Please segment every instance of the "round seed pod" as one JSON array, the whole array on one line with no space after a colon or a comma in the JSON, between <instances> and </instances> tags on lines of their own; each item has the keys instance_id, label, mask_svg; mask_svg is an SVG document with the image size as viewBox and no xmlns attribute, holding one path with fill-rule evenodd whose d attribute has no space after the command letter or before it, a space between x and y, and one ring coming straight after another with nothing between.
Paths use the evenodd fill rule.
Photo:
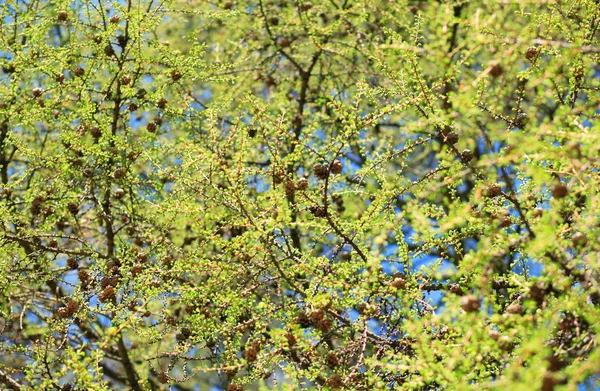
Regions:
<instances>
[{"instance_id":1,"label":"round seed pod","mask_svg":"<svg viewBox=\"0 0 600 391\"><path fill-rule=\"evenodd\" d=\"M459 139L458 133L454 132L449 132L445 137L445 141L449 144L453 145L457 143Z\"/></svg>"},{"instance_id":2,"label":"round seed pod","mask_svg":"<svg viewBox=\"0 0 600 391\"><path fill-rule=\"evenodd\" d=\"M302 191L306 190L308 187L308 180L305 178L301 178L296 182L296 186L297 190Z\"/></svg>"},{"instance_id":3,"label":"round seed pod","mask_svg":"<svg viewBox=\"0 0 600 391\"><path fill-rule=\"evenodd\" d=\"M587 243L587 239L586 235L581 232L577 232L572 235L571 240L574 247L582 247L586 245Z\"/></svg>"},{"instance_id":4,"label":"round seed pod","mask_svg":"<svg viewBox=\"0 0 600 391\"><path fill-rule=\"evenodd\" d=\"M552 195L553 197L558 199L565 198L568 194L568 188L565 184L561 183L557 183L554 187L552 191Z\"/></svg>"},{"instance_id":5,"label":"round seed pod","mask_svg":"<svg viewBox=\"0 0 600 391\"><path fill-rule=\"evenodd\" d=\"M285 48L290 46L291 45L291 41L288 38L284 37L280 37L277 42L280 47Z\"/></svg>"},{"instance_id":6,"label":"round seed pod","mask_svg":"<svg viewBox=\"0 0 600 391\"><path fill-rule=\"evenodd\" d=\"M490 198L494 198L500 195L501 194L501 190L500 186L496 184L491 184L486 190L485 195Z\"/></svg>"},{"instance_id":7,"label":"round seed pod","mask_svg":"<svg viewBox=\"0 0 600 391\"><path fill-rule=\"evenodd\" d=\"M296 186L294 182L292 181L287 181L284 186L285 192L288 195L292 195L294 194L296 190Z\"/></svg>"},{"instance_id":8,"label":"round seed pod","mask_svg":"<svg viewBox=\"0 0 600 391\"><path fill-rule=\"evenodd\" d=\"M526 59L530 61L534 61L538 56L539 55L539 51L537 47L532 47L534 46L527 48L525 55Z\"/></svg>"},{"instance_id":9,"label":"round seed pod","mask_svg":"<svg viewBox=\"0 0 600 391\"><path fill-rule=\"evenodd\" d=\"M467 295L462 297L460 303L463 310L468 313L477 311L479 308L479 300L476 296L472 295Z\"/></svg>"},{"instance_id":10,"label":"round seed pod","mask_svg":"<svg viewBox=\"0 0 600 391\"><path fill-rule=\"evenodd\" d=\"M60 21L67 21L68 19L68 12L63 10L60 10L57 15L57 20Z\"/></svg>"},{"instance_id":11,"label":"round seed pod","mask_svg":"<svg viewBox=\"0 0 600 391\"><path fill-rule=\"evenodd\" d=\"M331 165L331 173L336 174L340 174L342 171L343 167L342 163L338 160L335 160Z\"/></svg>"},{"instance_id":12,"label":"round seed pod","mask_svg":"<svg viewBox=\"0 0 600 391\"><path fill-rule=\"evenodd\" d=\"M461 152L461 157L465 162L469 162L473 159L474 155L472 151L468 149L466 149Z\"/></svg>"},{"instance_id":13,"label":"round seed pod","mask_svg":"<svg viewBox=\"0 0 600 391\"><path fill-rule=\"evenodd\" d=\"M324 180L328 177L329 171L327 167L321 164L316 164L313 169L315 176L320 179Z\"/></svg>"}]
</instances>

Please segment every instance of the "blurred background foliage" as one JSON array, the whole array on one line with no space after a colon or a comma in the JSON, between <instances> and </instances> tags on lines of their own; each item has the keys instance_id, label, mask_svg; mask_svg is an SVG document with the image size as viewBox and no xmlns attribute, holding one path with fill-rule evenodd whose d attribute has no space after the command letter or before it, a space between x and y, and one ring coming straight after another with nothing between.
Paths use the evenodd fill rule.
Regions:
<instances>
[{"instance_id":1,"label":"blurred background foliage","mask_svg":"<svg viewBox=\"0 0 600 391\"><path fill-rule=\"evenodd\" d=\"M598 382L599 216L600 8L595 0L543 2L479 1L176 1L75 1L7 0L0 4L0 219L3 229L0 238L0 383L8 390L112 390L405 389L418 390L485 389L593 389Z\"/></svg>"}]
</instances>

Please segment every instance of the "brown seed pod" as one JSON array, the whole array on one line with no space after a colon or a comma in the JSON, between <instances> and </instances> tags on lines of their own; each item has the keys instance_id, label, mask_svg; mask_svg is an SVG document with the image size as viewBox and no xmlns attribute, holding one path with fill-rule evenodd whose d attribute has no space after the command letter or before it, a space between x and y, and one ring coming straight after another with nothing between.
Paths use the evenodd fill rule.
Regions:
<instances>
[{"instance_id":1,"label":"brown seed pod","mask_svg":"<svg viewBox=\"0 0 600 391\"><path fill-rule=\"evenodd\" d=\"M586 235L581 232L577 232L572 235L571 240L574 247L582 247L586 245L587 243L587 239Z\"/></svg>"},{"instance_id":2,"label":"brown seed pod","mask_svg":"<svg viewBox=\"0 0 600 391\"><path fill-rule=\"evenodd\" d=\"M449 285L448 290L452 293L458 295L462 295L463 293L463 291L459 284L455 283L453 283Z\"/></svg>"},{"instance_id":3,"label":"brown seed pod","mask_svg":"<svg viewBox=\"0 0 600 391\"><path fill-rule=\"evenodd\" d=\"M552 195L553 197L558 199L565 198L568 194L568 189L566 185L562 183L557 183L554 187L552 191Z\"/></svg>"},{"instance_id":4,"label":"brown seed pod","mask_svg":"<svg viewBox=\"0 0 600 391\"><path fill-rule=\"evenodd\" d=\"M308 187L308 180L305 178L302 178L298 179L295 186L296 186L297 190L302 191L306 190Z\"/></svg>"},{"instance_id":5,"label":"brown seed pod","mask_svg":"<svg viewBox=\"0 0 600 391\"><path fill-rule=\"evenodd\" d=\"M117 38L117 42L118 44L121 48L125 48L129 40L130 39L126 36L122 35L119 35L115 38Z\"/></svg>"},{"instance_id":6,"label":"brown seed pod","mask_svg":"<svg viewBox=\"0 0 600 391\"><path fill-rule=\"evenodd\" d=\"M107 44L104 48L104 54L110 57L115 55L115 53L114 49L111 44Z\"/></svg>"},{"instance_id":7,"label":"brown seed pod","mask_svg":"<svg viewBox=\"0 0 600 391\"><path fill-rule=\"evenodd\" d=\"M495 63L497 64L492 65L489 71L489 73L492 77L497 78L501 76L504 72L504 71L503 67L499 64Z\"/></svg>"},{"instance_id":8,"label":"brown seed pod","mask_svg":"<svg viewBox=\"0 0 600 391\"><path fill-rule=\"evenodd\" d=\"M182 328L180 333L176 335L176 340L180 343L185 341L188 340L192 333L190 329L186 327L185 327L183 328Z\"/></svg>"},{"instance_id":9,"label":"brown seed pod","mask_svg":"<svg viewBox=\"0 0 600 391\"><path fill-rule=\"evenodd\" d=\"M457 133L453 131L448 133L447 133L444 138L446 143L453 145L457 143L459 139L458 133Z\"/></svg>"},{"instance_id":10,"label":"brown seed pod","mask_svg":"<svg viewBox=\"0 0 600 391\"><path fill-rule=\"evenodd\" d=\"M172 267L174 260L175 259L171 256L165 256L162 260L161 262L164 266L168 268Z\"/></svg>"},{"instance_id":11,"label":"brown seed pod","mask_svg":"<svg viewBox=\"0 0 600 391\"><path fill-rule=\"evenodd\" d=\"M296 186L294 182L292 181L287 181L284 186L285 191L286 195L290 196L294 194L296 190Z\"/></svg>"},{"instance_id":12,"label":"brown seed pod","mask_svg":"<svg viewBox=\"0 0 600 391\"><path fill-rule=\"evenodd\" d=\"M181 330L181 334L187 339L188 338L192 335L192 331L188 328L187 327L183 327Z\"/></svg>"},{"instance_id":13,"label":"brown seed pod","mask_svg":"<svg viewBox=\"0 0 600 391\"><path fill-rule=\"evenodd\" d=\"M295 320L302 328L306 328L310 327L311 323L309 316L306 314L307 313L303 311L299 313Z\"/></svg>"},{"instance_id":14,"label":"brown seed pod","mask_svg":"<svg viewBox=\"0 0 600 391\"><path fill-rule=\"evenodd\" d=\"M501 194L501 190L500 186L496 184L491 184L486 190L485 195L490 198L494 198L500 195Z\"/></svg>"},{"instance_id":15,"label":"brown seed pod","mask_svg":"<svg viewBox=\"0 0 600 391\"><path fill-rule=\"evenodd\" d=\"M58 10L57 19L59 21L67 21L69 16L67 11L61 10L59 12Z\"/></svg>"},{"instance_id":16,"label":"brown seed pod","mask_svg":"<svg viewBox=\"0 0 600 391\"><path fill-rule=\"evenodd\" d=\"M277 42L280 47L285 48L290 46L291 45L291 41L288 38L284 37L280 37Z\"/></svg>"},{"instance_id":17,"label":"brown seed pod","mask_svg":"<svg viewBox=\"0 0 600 391\"><path fill-rule=\"evenodd\" d=\"M314 325L315 324L320 321L324 318L324 314L322 310L321 309L317 309L312 311L311 311L310 315L311 321Z\"/></svg>"},{"instance_id":18,"label":"brown seed pod","mask_svg":"<svg viewBox=\"0 0 600 391\"><path fill-rule=\"evenodd\" d=\"M254 346L250 346L246 348L244 352L244 358L249 362L255 362L257 359L258 353Z\"/></svg>"},{"instance_id":19,"label":"brown seed pod","mask_svg":"<svg viewBox=\"0 0 600 391\"><path fill-rule=\"evenodd\" d=\"M343 387L344 385L343 380L340 375L336 374L333 374L328 377L326 384L327 386L333 389L339 389Z\"/></svg>"},{"instance_id":20,"label":"brown seed pod","mask_svg":"<svg viewBox=\"0 0 600 391\"><path fill-rule=\"evenodd\" d=\"M65 319L71 316L69 313L68 309L64 307L62 307L58 309L57 312L58 317L62 319Z\"/></svg>"},{"instance_id":21,"label":"brown seed pod","mask_svg":"<svg viewBox=\"0 0 600 391\"><path fill-rule=\"evenodd\" d=\"M296 345L297 340L295 336L292 332L288 330L285 335L286 339L288 343L288 347L292 347Z\"/></svg>"},{"instance_id":22,"label":"brown seed pod","mask_svg":"<svg viewBox=\"0 0 600 391\"><path fill-rule=\"evenodd\" d=\"M55 76L55 81L62 84L64 82L65 78L64 74L60 73Z\"/></svg>"},{"instance_id":23,"label":"brown seed pod","mask_svg":"<svg viewBox=\"0 0 600 391\"><path fill-rule=\"evenodd\" d=\"M472 151L468 149L466 149L461 152L461 159L465 161L465 162L469 162L473 159L474 155Z\"/></svg>"},{"instance_id":24,"label":"brown seed pod","mask_svg":"<svg viewBox=\"0 0 600 391\"><path fill-rule=\"evenodd\" d=\"M77 215L78 211L79 213L79 208L77 203L73 202L69 202L67 205L67 208L72 215Z\"/></svg>"},{"instance_id":25,"label":"brown seed pod","mask_svg":"<svg viewBox=\"0 0 600 391\"><path fill-rule=\"evenodd\" d=\"M530 298L536 302L539 307L544 301L548 294L548 290L545 285L542 281L537 281L530 287L529 292L529 298Z\"/></svg>"},{"instance_id":26,"label":"brown seed pod","mask_svg":"<svg viewBox=\"0 0 600 391\"><path fill-rule=\"evenodd\" d=\"M532 217L537 218L542 216L543 214L543 209L541 208L535 208L532 212Z\"/></svg>"},{"instance_id":27,"label":"brown seed pod","mask_svg":"<svg viewBox=\"0 0 600 391\"><path fill-rule=\"evenodd\" d=\"M280 184L284 181L285 177L285 171L281 169L275 169L273 172L273 183L276 185Z\"/></svg>"},{"instance_id":28,"label":"brown seed pod","mask_svg":"<svg viewBox=\"0 0 600 391\"><path fill-rule=\"evenodd\" d=\"M67 260L67 264L70 269L78 269L79 265L77 259L73 257L69 257Z\"/></svg>"},{"instance_id":29,"label":"brown seed pod","mask_svg":"<svg viewBox=\"0 0 600 391\"><path fill-rule=\"evenodd\" d=\"M120 20L119 16L115 15L114 14L111 18L110 16L109 22L112 24L117 24Z\"/></svg>"},{"instance_id":30,"label":"brown seed pod","mask_svg":"<svg viewBox=\"0 0 600 391\"><path fill-rule=\"evenodd\" d=\"M117 168L113 173L113 177L116 179L120 179L126 176L127 172L128 171L124 168Z\"/></svg>"},{"instance_id":31,"label":"brown seed pod","mask_svg":"<svg viewBox=\"0 0 600 391\"><path fill-rule=\"evenodd\" d=\"M301 9L304 11L307 11L311 9L313 6L314 5L310 2L305 2L301 5Z\"/></svg>"},{"instance_id":32,"label":"brown seed pod","mask_svg":"<svg viewBox=\"0 0 600 391\"><path fill-rule=\"evenodd\" d=\"M264 78L264 82L267 87L274 87L277 85L277 81L275 79L272 75L269 75Z\"/></svg>"},{"instance_id":33,"label":"brown seed pod","mask_svg":"<svg viewBox=\"0 0 600 391\"><path fill-rule=\"evenodd\" d=\"M43 92L44 91L40 88L33 88L32 90L32 94L34 97L38 97L42 96Z\"/></svg>"},{"instance_id":34,"label":"brown seed pod","mask_svg":"<svg viewBox=\"0 0 600 391\"><path fill-rule=\"evenodd\" d=\"M333 323L332 319L325 317L320 321L316 324L316 328L324 334L329 332L333 324Z\"/></svg>"},{"instance_id":35,"label":"brown seed pod","mask_svg":"<svg viewBox=\"0 0 600 391\"><path fill-rule=\"evenodd\" d=\"M340 174L342 171L343 167L342 163L338 160L335 160L335 161L331 163L331 173L336 174Z\"/></svg>"},{"instance_id":36,"label":"brown seed pod","mask_svg":"<svg viewBox=\"0 0 600 391\"><path fill-rule=\"evenodd\" d=\"M489 337L493 340L496 341L498 341L501 336L500 332L494 329L490 329L488 332Z\"/></svg>"},{"instance_id":37,"label":"brown seed pod","mask_svg":"<svg viewBox=\"0 0 600 391\"><path fill-rule=\"evenodd\" d=\"M547 367L550 372L557 372L564 368L566 364L563 359L555 355L550 355L546 360L548 363L548 367Z\"/></svg>"},{"instance_id":38,"label":"brown seed pod","mask_svg":"<svg viewBox=\"0 0 600 391\"><path fill-rule=\"evenodd\" d=\"M328 352L326 359L327 365L329 368L333 369L339 366L340 364L339 358L337 356L334 352Z\"/></svg>"},{"instance_id":39,"label":"brown seed pod","mask_svg":"<svg viewBox=\"0 0 600 391\"><path fill-rule=\"evenodd\" d=\"M543 391L553 391L555 388L559 383L559 381L555 378L553 374L549 373L546 373L543 378L542 380L542 384L540 390Z\"/></svg>"},{"instance_id":40,"label":"brown seed pod","mask_svg":"<svg viewBox=\"0 0 600 391\"><path fill-rule=\"evenodd\" d=\"M85 69L82 67L77 67L73 72L74 75L80 77L84 75L85 73Z\"/></svg>"},{"instance_id":41,"label":"brown seed pod","mask_svg":"<svg viewBox=\"0 0 600 391\"><path fill-rule=\"evenodd\" d=\"M157 125L153 122L149 123L148 123L146 127L149 133L155 133L157 129Z\"/></svg>"},{"instance_id":42,"label":"brown seed pod","mask_svg":"<svg viewBox=\"0 0 600 391\"><path fill-rule=\"evenodd\" d=\"M323 218L327 216L327 212L324 206L311 206L309 209L309 210L314 217L319 218Z\"/></svg>"},{"instance_id":43,"label":"brown seed pod","mask_svg":"<svg viewBox=\"0 0 600 391\"><path fill-rule=\"evenodd\" d=\"M178 70L172 70L170 73L170 75L171 79L175 82L181 79L182 75Z\"/></svg>"},{"instance_id":44,"label":"brown seed pod","mask_svg":"<svg viewBox=\"0 0 600 391\"><path fill-rule=\"evenodd\" d=\"M559 321L557 325L559 329L560 330L564 332L573 331L577 326L577 322L576 318L572 315L568 314L559 320Z\"/></svg>"},{"instance_id":45,"label":"brown seed pod","mask_svg":"<svg viewBox=\"0 0 600 391\"><path fill-rule=\"evenodd\" d=\"M406 279L402 277L398 277L394 278L390 284L390 285L396 289L400 290L405 288L406 286Z\"/></svg>"},{"instance_id":46,"label":"brown seed pod","mask_svg":"<svg viewBox=\"0 0 600 391\"><path fill-rule=\"evenodd\" d=\"M72 300L69 300L66 305L66 307L69 312L70 316L74 315L78 310L79 309L79 305L76 301Z\"/></svg>"},{"instance_id":47,"label":"brown seed pod","mask_svg":"<svg viewBox=\"0 0 600 391\"><path fill-rule=\"evenodd\" d=\"M235 384L233 384L233 383L229 385L227 390L230 391L243 391L243 387L241 385Z\"/></svg>"},{"instance_id":48,"label":"brown seed pod","mask_svg":"<svg viewBox=\"0 0 600 391\"><path fill-rule=\"evenodd\" d=\"M462 297L460 303L461 303L461 307L464 311L468 313L477 311L479 308L479 300L476 296L472 295L467 295Z\"/></svg>"},{"instance_id":49,"label":"brown seed pod","mask_svg":"<svg viewBox=\"0 0 600 391\"><path fill-rule=\"evenodd\" d=\"M324 180L328 177L329 173L329 172L326 166L321 164L316 164L313 169L315 176L320 179Z\"/></svg>"},{"instance_id":50,"label":"brown seed pod","mask_svg":"<svg viewBox=\"0 0 600 391\"><path fill-rule=\"evenodd\" d=\"M273 26L277 26L279 23L279 19L276 17L271 17L268 19L268 23Z\"/></svg>"},{"instance_id":51,"label":"brown seed pod","mask_svg":"<svg viewBox=\"0 0 600 391\"><path fill-rule=\"evenodd\" d=\"M529 47L526 51L525 55L526 59L532 62L538 57L539 53L539 51L537 47Z\"/></svg>"},{"instance_id":52,"label":"brown seed pod","mask_svg":"<svg viewBox=\"0 0 600 391\"><path fill-rule=\"evenodd\" d=\"M82 287L84 287L88 285L91 280L91 278L89 274L86 270L79 270L78 275L78 277L81 283Z\"/></svg>"},{"instance_id":53,"label":"brown seed pod","mask_svg":"<svg viewBox=\"0 0 600 391\"><path fill-rule=\"evenodd\" d=\"M228 10L232 9L233 5L233 1L228 0L228 1L225 2L223 6L224 8L224 9Z\"/></svg>"},{"instance_id":54,"label":"brown seed pod","mask_svg":"<svg viewBox=\"0 0 600 391\"><path fill-rule=\"evenodd\" d=\"M119 188L115 190L114 194L116 198L120 199L124 197L126 193L125 194L125 190Z\"/></svg>"},{"instance_id":55,"label":"brown seed pod","mask_svg":"<svg viewBox=\"0 0 600 391\"><path fill-rule=\"evenodd\" d=\"M103 289L107 288L108 286L112 286L113 284L113 282L112 277L106 276L104 276L100 281L100 287Z\"/></svg>"},{"instance_id":56,"label":"brown seed pod","mask_svg":"<svg viewBox=\"0 0 600 391\"><path fill-rule=\"evenodd\" d=\"M238 370L235 368L230 368L226 370L225 369L225 374L228 380L231 380L237 374Z\"/></svg>"},{"instance_id":57,"label":"brown seed pod","mask_svg":"<svg viewBox=\"0 0 600 391\"><path fill-rule=\"evenodd\" d=\"M120 79L120 83L125 86L129 85L131 82L131 78L128 76L122 76Z\"/></svg>"},{"instance_id":58,"label":"brown seed pod","mask_svg":"<svg viewBox=\"0 0 600 391\"><path fill-rule=\"evenodd\" d=\"M136 257L137 260L142 263L146 263L148 260L148 254L144 252L140 252Z\"/></svg>"},{"instance_id":59,"label":"brown seed pod","mask_svg":"<svg viewBox=\"0 0 600 391\"><path fill-rule=\"evenodd\" d=\"M99 294L98 299L100 302L105 303L107 302L112 301L116 298L116 295L114 287L109 285Z\"/></svg>"},{"instance_id":60,"label":"brown seed pod","mask_svg":"<svg viewBox=\"0 0 600 391\"><path fill-rule=\"evenodd\" d=\"M163 110L166 108L166 104L168 103L167 99L163 98L162 98L158 101L157 106L157 107Z\"/></svg>"},{"instance_id":61,"label":"brown seed pod","mask_svg":"<svg viewBox=\"0 0 600 391\"><path fill-rule=\"evenodd\" d=\"M93 127L89 129L90 134L91 134L94 139L98 139L100 138L102 133L99 127Z\"/></svg>"},{"instance_id":62,"label":"brown seed pod","mask_svg":"<svg viewBox=\"0 0 600 391\"><path fill-rule=\"evenodd\" d=\"M138 109L138 105L135 103L133 102L129 104L128 109L131 112L133 112L137 110Z\"/></svg>"},{"instance_id":63,"label":"brown seed pod","mask_svg":"<svg viewBox=\"0 0 600 391\"><path fill-rule=\"evenodd\" d=\"M507 228L511 226L512 225L512 221L510 216L508 215L504 215L499 218L499 226L502 228Z\"/></svg>"},{"instance_id":64,"label":"brown seed pod","mask_svg":"<svg viewBox=\"0 0 600 391\"><path fill-rule=\"evenodd\" d=\"M369 308L368 304L363 302L364 303L360 303L356 308L356 310L360 315L365 314L368 312L368 308Z\"/></svg>"},{"instance_id":65,"label":"brown seed pod","mask_svg":"<svg viewBox=\"0 0 600 391\"><path fill-rule=\"evenodd\" d=\"M162 371L160 371L157 376L158 380L161 384L166 384L170 382L170 378L166 372Z\"/></svg>"},{"instance_id":66,"label":"brown seed pod","mask_svg":"<svg viewBox=\"0 0 600 391\"><path fill-rule=\"evenodd\" d=\"M519 315L523 313L523 308L521 304L517 302L513 302L515 303L512 303L506 307L504 312L507 314L512 315Z\"/></svg>"},{"instance_id":67,"label":"brown seed pod","mask_svg":"<svg viewBox=\"0 0 600 391\"><path fill-rule=\"evenodd\" d=\"M132 266L130 270L131 273L133 277L135 277L140 274L143 270L143 266L141 264L137 264L133 266Z\"/></svg>"},{"instance_id":68,"label":"brown seed pod","mask_svg":"<svg viewBox=\"0 0 600 391\"><path fill-rule=\"evenodd\" d=\"M114 274L119 273L119 269L121 265L121 262L117 260L112 260L114 261L109 261L106 266L108 273L110 273Z\"/></svg>"},{"instance_id":69,"label":"brown seed pod","mask_svg":"<svg viewBox=\"0 0 600 391\"><path fill-rule=\"evenodd\" d=\"M39 195L33 199L31 206L31 213L34 215L38 215L40 212L41 206L44 201L44 197Z\"/></svg>"},{"instance_id":70,"label":"brown seed pod","mask_svg":"<svg viewBox=\"0 0 600 391\"><path fill-rule=\"evenodd\" d=\"M128 303L127 308L131 311L137 311L137 307L138 303L137 300L133 300ZM171 318L174 322L174 318L171 316L167 316L165 322L170 325L174 325L176 323L170 323Z\"/></svg>"}]
</instances>

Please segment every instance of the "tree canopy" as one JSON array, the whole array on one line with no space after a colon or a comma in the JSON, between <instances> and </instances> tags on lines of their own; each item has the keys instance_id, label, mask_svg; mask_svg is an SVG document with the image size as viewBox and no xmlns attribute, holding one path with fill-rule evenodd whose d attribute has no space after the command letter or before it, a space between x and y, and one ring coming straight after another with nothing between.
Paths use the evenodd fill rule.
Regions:
<instances>
[{"instance_id":1,"label":"tree canopy","mask_svg":"<svg viewBox=\"0 0 600 391\"><path fill-rule=\"evenodd\" d=\"M212 0L4 0L0 6L0 385L7 390L257 390L261 389L444 390L594 389L599 383L600 223L600 8L595 0L561 0L552 2L360 0Z\"/></svg>"}]
</instances>

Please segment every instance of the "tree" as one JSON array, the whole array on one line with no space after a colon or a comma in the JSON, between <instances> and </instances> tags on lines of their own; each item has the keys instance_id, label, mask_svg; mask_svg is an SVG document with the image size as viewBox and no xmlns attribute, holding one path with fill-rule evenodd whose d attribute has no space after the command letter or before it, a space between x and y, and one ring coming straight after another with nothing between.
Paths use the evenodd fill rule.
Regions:
<instances>
[{"instance_id":1,"label":"tree","mask_svg":"<svg viewBox=\"0 0 600 391\"><path fill-rule=\"evenodd\" d=\"M593 0L563 0L552 3L377 1L332 0L328 2L270 0L202 1L6 1L1 4L0 152L1 192L0 281L1 330L0 383L9 390L291 389L421 390L464 389L592 389L598 382L600 312L599 173L600 8Z\"/></svg>"}]
</instances>

